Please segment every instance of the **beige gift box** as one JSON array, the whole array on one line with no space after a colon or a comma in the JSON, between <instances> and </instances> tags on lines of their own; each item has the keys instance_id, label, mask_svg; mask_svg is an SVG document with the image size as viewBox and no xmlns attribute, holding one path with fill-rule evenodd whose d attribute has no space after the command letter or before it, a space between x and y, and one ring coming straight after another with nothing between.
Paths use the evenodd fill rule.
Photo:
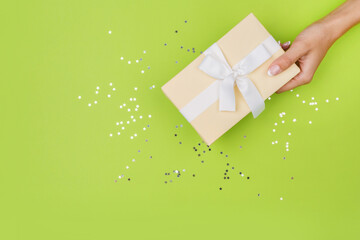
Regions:
<instances>
[{"instance_id":1,"label":"beige gift box","mask_svg":"<svg viewBox=\"0 0 360 240\"><path fill-rule=\"evenodd\" d=\"M224 36L216 42L222 51L229 65L233 66L245 57L254 49L271 36L253 14L250 14L232 29ZM202 138L206 144L210 145L248 114L250 113L250 109L242 95L234 84L236 107L236 111L219 111L219 101L217 100L204 111L196 117L189 122ZM198 68L206 55L202 54L162 87L164 93L179 110L180 110L217 80L208 75ZM284 53L280 47L271 57L247 76L253 83L264 100L270 96L291 79L300 72L299 68L294 64L286 70L278 75L270 77L267 73L268 68L272 61Z\"/></svg>"}]
</instances>

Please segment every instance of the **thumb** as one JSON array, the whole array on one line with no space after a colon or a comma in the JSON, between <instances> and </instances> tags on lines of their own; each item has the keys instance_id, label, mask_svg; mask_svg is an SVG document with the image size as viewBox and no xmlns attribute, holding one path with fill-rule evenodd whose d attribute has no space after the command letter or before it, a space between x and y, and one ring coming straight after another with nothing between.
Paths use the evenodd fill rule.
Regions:
<instances>
[{"instance_id":1,"label":"thumb","mask_svg":"<svg viewBox=\"0 0 360 240\"><path fill-rule=\"evenodd\" d=\"M271 63L268 70L268 75L271 76L277 75L285 70L293 64L301 57L303 56L305 52L305 48L301 45L303 44L298 44L294 42L286 52Z\"/></svg>"}]
</instances>

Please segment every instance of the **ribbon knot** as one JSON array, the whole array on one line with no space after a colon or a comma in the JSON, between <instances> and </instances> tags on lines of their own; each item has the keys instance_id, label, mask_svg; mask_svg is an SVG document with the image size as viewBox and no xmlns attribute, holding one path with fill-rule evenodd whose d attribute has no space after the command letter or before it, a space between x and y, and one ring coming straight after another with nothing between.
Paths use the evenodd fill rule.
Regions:
<instances>
[{"instance_id":1,"label":"ribbon knot","mask_svg":"<svg viewBox=\"0 0 360 240\"><path fill-rule=\"evenodd\" d=\"M246 67L241 65L244 65L242 64L238 64L236 65L232 68L234 75L235 78L239 77L237 76L242 76L246 75Z\"/></svg>"},{"instance_id":2,"label":"ribbon knot","mask_svg":"<svg viewBox=\"0 0 360 240\"><path fill-rule=\"evenodd\" d=\"M219 90L219 111L235 111L236 107L235 102L234 84L236 83L237 86L249 107L255 119L265 108L264 101L258 90L247 75L263 64L267 60L272 56L262 43L258 46L243 59L231 68L225 58L219 46L215 43L208 49L204 52L205 58L199 66L198 68L210 76L220 81Z\"/></svg>"},{"instance_id":3,"label":"ribbon knot","mask_svg":"<svg viewBox=\"0 0 360 240\"><path fill-rule=\"evenodd\" d=\"M233 71L232 75L233 75L234 80L243 75L243 72L241 71Z\"/></svg>"}]
</instances>

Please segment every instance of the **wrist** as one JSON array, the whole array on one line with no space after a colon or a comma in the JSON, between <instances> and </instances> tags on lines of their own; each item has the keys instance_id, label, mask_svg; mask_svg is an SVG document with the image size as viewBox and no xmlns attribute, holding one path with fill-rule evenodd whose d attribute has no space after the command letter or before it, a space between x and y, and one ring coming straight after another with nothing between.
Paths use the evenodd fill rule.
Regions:
<instances>
[{"instance_id":1,"label":"wrist","mask_svg":"<svg viewBox=\"0 0 360 240\"><path fill-rule=\"evenodd\" d=\"M344 34L343 29L341 25L341 23L336 22L336 19L329 19L325 18L318 21L318 24L320 24L322 29L323 29L324 40L330 45L331 45L339 38Z\"/></svg>"}]
</instances>

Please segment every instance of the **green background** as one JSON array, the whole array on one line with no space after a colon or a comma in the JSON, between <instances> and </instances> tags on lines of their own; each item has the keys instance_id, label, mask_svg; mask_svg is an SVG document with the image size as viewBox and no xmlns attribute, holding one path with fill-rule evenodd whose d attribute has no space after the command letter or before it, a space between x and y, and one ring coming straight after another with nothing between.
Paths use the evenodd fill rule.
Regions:
<instances>
[{"instance_id":1,"label":"green background","mask_svg":"<svg viewBox=\"0 0 360 240\"><path fill-rule=\"evenodd\" d=\"M1 163L0 172L1 192L0 239L218 239L222 238L257 239L359 239L360 209L358 145L359 141L359 81L360 30L359 26L352 29L331 48L315 75L312 83L290 92L272 96L271 100L266 102L266 110L257 119L247 116L211 146L210 152L197 134L162 92L159 88L252 11L276 39L282 41L293 40L302 29L328 13L342 2L333 0L273 1L138 1L104 1L4 1L0 10L1 30ZM118 137L116 122L130 120L132 114L137 122L130 122ZM139 111L126 112L127 107L139 104ZM230 179L223 180L227 168ZM118 107L123 103L128 104L124 110ZM289 152L285 150L285 143L289 141ZM173 170L182 171L178 178ZM95 94L96 86L100 87L99 94ZM309 102L318 102L313 107ZM281 112L287 113L280 119Z\"/></svg>"}]
</instances>

